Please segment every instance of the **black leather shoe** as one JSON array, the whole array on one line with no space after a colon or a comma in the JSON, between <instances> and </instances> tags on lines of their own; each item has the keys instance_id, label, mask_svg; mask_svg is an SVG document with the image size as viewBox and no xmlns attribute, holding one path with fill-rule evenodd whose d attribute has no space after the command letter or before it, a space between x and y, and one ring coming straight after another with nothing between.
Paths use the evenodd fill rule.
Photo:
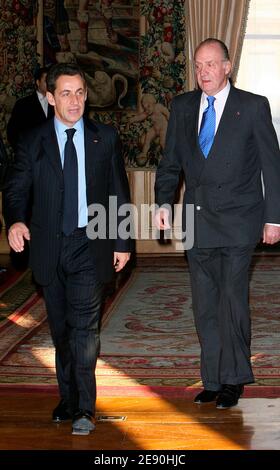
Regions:
<instances>
[{"instance_id":1,"label":"black leather shoe","mask_svg":"<svg viewBox=\"0 0 280 470\"><path fill-rule=\"evenodd\" d=\"M67 421L72 419L72 414L68 404L64 399L62 399L57 406L53 411L52 418L53 422L58 423Z\"/></svg>"},{"instance_id":2,"label":"black leather shoe","mask_svg":"<svg viewBox=\"0 0 280 470\"><path fill-rule=\"evenodd\" d=\"M200 392L196 397L195 396L194 403L199 404L207 403L215 401L217 397L220 392L218 391L202 390L204 391Z\"/></svg>"},{"instance_id":3,"label":"black leather shoe","mask_svg":"<svg viewBox=\"0 0 280 470\"><path fill-rule=\"evenodd\" d=\"M219 394L216 403L216 408L221 409L227 409L237 405L239 399L243 392L244 388L244 386L240 384L235 385L227 384L222 386L222 390Z\"/></svg>"},{"instance_id":4,"label":"black leather shoe","mask_svg":"<svg viewBox=\"0 0 280 470\"><path fill-rule=\"evenodd\" d=\"M75 435L89 435L91 431L95 430L95 425L92 421L92 415L89 411L85 410L79 410L74 414L73 418L72 429L72 434Z\"/></svg>"}]
</instances>

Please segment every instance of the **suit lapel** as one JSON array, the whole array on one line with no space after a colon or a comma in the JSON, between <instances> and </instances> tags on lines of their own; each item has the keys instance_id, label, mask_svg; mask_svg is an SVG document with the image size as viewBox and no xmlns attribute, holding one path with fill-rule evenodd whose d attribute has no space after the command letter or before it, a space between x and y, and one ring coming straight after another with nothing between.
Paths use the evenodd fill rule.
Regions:
<instances>
[{"instance_id":1,"label":"suit lapel","mask_svg":"<svg viewBox=\"0 0 280 470\"><path fill-rule=\"evenodd\" d=\"M63 181L63 174L61 161L59 148L58 144L55 130L54 125L54 120L52 119L47 121L45 125L42 144L43 150L50 162L57 176L62 183Z\"/></svg>"},{"instance_id":2,"label":"suit lapel","mask_svg":"<svg viewBox=\"0 0 280 470\"><path fill-rule=\"evenodd\" d=\"M87 192L89 191L89 187L92 185L95 172L95 168L94 161L101 153L104 144L98 129L94 122L89 120L85 118L84 121L85 143L85 166L86 178Z\"/></svg>"},{"instance_id":3,"label":"suit lapel","mask_svg":"<svg viewBox=\"0 0 280 470\"><path fill-rule=\"evenodd\" d=\"M188 109L186 109L184 118L185 120L186 137L191 150L190 155L190 164L195 167L195 173L198 178L202 171L205 165L205 159L202 153L199 145L198 136L198 125L200 104L201 96L201 92L197 91L192 100L189 102Z\"/></svg>"},{"instance_id":4,"label":"suit lapel","mask_svg":"<svg viewBox=\"0 0 280 470\"><path fill-rule=\"evenodd\" d=\"M100 155L104 144L99 133L96 125L91 121L84 119L85 145L85 162L86 180L87 188L92 184L92 180L94 176L94 166L93 159L98 158L99 153ZM63 181L63 173L59 149L53 119L46 121L44 129L42 144L42 149L47 156L57 176L62 183Z\"/></svg>"},{"instance_id":5,"label":"suit lapel","mask_svg":"<svg viewBox=\"0 0 280 470\"><path fill-rule=\"evenodd\" d=\"M238 93L236 89L232 85L227 99L214 140L207 160L212 157L212 158L217 154L223 153L224 146L229 142L235 128L239 125L240 109L240 101L238 97Z\"/></svg>"}]
</instances>

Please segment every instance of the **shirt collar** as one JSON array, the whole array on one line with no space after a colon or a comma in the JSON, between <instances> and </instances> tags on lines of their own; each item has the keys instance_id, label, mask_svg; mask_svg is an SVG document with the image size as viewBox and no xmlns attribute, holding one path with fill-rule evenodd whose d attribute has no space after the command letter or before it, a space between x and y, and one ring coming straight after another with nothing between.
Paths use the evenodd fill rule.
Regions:
<instances>
[{"instance_id":1,"label":"shirt collar","mask_svg":"<svg viewBox=\"0 0 280 470\"><path fill-rule=\"evenodd\" d=\"M59 136L66 136L65 131L70 128L70 127L66 125L61 121L55 117L54 120L55 129ZM84 125L83 118L80 119L80 120L75 123L72 127L76 129L76 133L83 133L84 131Z\"/></svg>"},{"instance_id":2,"label":"shirt collar","mask_svg":"<svg viewBox=\"0 0 280 470\"><path fill-rule=\"evenodd\" d=\"M47 99L46 95L44 95L37 90L36 91L37 95L39 100L42 101L46 101Z\"/></svg>"},{"instance_id":3,"label":"shirt collar","mask_svg":"<svg viewBox=\"0 0 280 470\"><path fill-rule=\"evenodd\" d=\"M215 95L216 100L220 101L221 100L225 102L228 96L230 89L231 86L229 80L227 80L227 82L226 86ZM206 102L207 102L208 95L204 92L202 92L202 105Z\"/></svg>"}]
</instances>

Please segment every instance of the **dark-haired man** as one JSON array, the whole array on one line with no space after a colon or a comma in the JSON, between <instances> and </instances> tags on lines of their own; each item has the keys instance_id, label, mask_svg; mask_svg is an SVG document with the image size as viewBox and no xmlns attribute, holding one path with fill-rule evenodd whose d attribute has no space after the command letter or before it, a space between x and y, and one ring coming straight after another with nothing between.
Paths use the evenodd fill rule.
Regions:
<instances>
[{"instance_id":1,"label":"dark-haired man","mask_svg":"<svg viewBox=\"0 0 280 470\"><path fill-rule=\"evenodd\" d=\"M194 317L201 348L201 373L204 389L195 399L195 403L201 404L215 401L218 409L229 408L237 404L244 385L254 381L250 360L250 316L248 302L248 271L255 246L262 236L265 243L273 244L280 240L280 154L276 134L272 124L268 100L264 97L237 89L229 83L231 65L226 44L216 39L208 38L196 48L194 60L197 80L200 89L176 97L173 101L167 134L165 153L157 170L156 185L156 201L159 205L172 204L180 172L184 170L186 187L183 205L194 204L194 245L187 253L191 279ZM165 207L156 213L156 222L159 229L169 228L169 212ZM264 182L264 195L262 187L261 174Z\"/></svg>"},{"instance_id":2,"label":"dark-haired man","mask_svg":"<svg viewBox=\"0 0 280 470\"><path fill-rule=\"evenodd\" d=\"M46 82L47 68L39 68L35 75L35 83L36 89L32 94L17 100L12 111L7 127L7 133L8 141L15 151L20 135L26 131L35 127L43 123L48 119L52 118L54 114L53 107L48 102L46 95Z\"/></svg>"},{"instance_id":3,"label":"dark-haired man","mask_svg":"<svg viewBox=\"0 0 280 470\"><path fill-rule=\"evenodd\" d=\"M96 398L95 368L99 347L99 324L104 282L109 281L114 270L120 271L129 260L131 248L130 241L119 236L111 240L108 235L109 216L108 212L110 195L117 197L117 208L129 202L129 188L120 148L118 135L115 129L107 125L98 124L83 118L84 109L87 92L84 74L77 65L60 63L53 66L47 76L47 95L49 103L54 107L55 117L27 135L20 141L14 170L8 182L6 192L6 221L9 228L9 241L12 248L19 253L23 248L24 240L30 240L30 263L36 280L43 287L51 333L56 350L56 369L61 401L53 412L53 421L58 422L73 418L73 434L89 434L94 428L93 418ZM88 206L94 203L103 207L106 215L105 237L88 239L86 229L90 220ZM31 187L33 194L33 203L30 227L26 224L26 207ZM115 215L114 220L122 221Z\"/></svg>"}]
</instances>

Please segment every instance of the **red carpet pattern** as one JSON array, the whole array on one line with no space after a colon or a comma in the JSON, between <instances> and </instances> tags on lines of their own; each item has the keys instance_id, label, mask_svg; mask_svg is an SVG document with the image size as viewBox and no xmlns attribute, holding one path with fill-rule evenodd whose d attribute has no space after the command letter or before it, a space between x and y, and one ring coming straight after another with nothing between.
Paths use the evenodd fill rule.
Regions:
<instances>
[{"instance_id":1,"label":"red carpet pattern","mask_svg":"<svg viewBox=\"0 0 280 470\"><path fill-rule=\"evenodd\" d=\"M183 396L194 393L196 388L201 386L199 370L199 346L192 317L189 275L184 266L178 267L146 266L135 270L128 281L105 312L101 334L101 352L97 368L97 380L99 396L138 396L158 394L173 396ZM251 274L250 292L252 321L252 362L257 383L246 387L246 396L280 396L280 295L279 291L280 271L276 258L265 258L259 257ZM22 306L16 315L26 315L24 322L13 328L21 333L12 337L9 329L14 313L7 319L5 347L1 347L0 376L0 387L42 388L46 390L53 390L56 386L54 366L54 353L45 317L43 300L35 293ZM0 329L0 339L5 338L5 331Z\"/></svg>"}]
</instances>

